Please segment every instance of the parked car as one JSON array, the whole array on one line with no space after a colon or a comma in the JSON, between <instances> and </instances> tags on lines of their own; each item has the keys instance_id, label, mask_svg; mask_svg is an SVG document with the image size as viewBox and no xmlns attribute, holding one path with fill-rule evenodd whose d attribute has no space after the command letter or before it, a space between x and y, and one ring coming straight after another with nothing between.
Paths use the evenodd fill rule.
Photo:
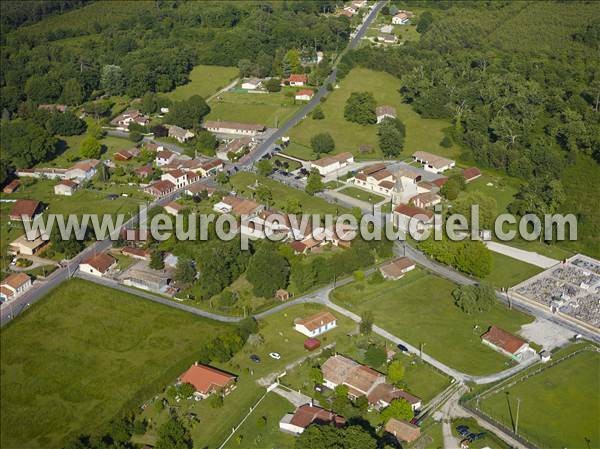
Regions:
<instances>
[{"instance_id":1,"label":"parked car","mask_svg":"<svg viewBox=\"0 0 600 449\"><path fill-rule=\"evenodd\" d=\"M404 345L402 344L398 344L397 346L400 351L404 352L408 352L408 348Z\"/></svg>"},{"instance_id":2,"label":"parked car","mask_svg":"<svg viewBox=\"0 0 600 449\"><path fill-rule=\"evenodd\" d=\"M462 436L465 437L470 434L470 430L469 430L468 426L461 425L456 427L457 432Z\"/></svg>"},{"instance_id":3,"label":"parked car","mask_svg":"<svg viewBox=\"0 0 600 449\"><path fill-rule=\"evenodd\" d=\"M252 354L254 355L250 355L250 360L254 362L255 363L260 363L261 361L260 357L258 355Z\"/></svg>"},{"instance_id":4,"label":"parked car","mask_svg":"<svg viewBox=\"0 0 600 449\"><path fill-rule=\"evenodd\" d=\"M476 441L484 436L485 436L485 432L480 432L482 433L473 434L469 435L468 438L470 442Z\"/></svg>"},{"instance_id":5,"label":"parked car","mask_svg":"<svg viewBox=\"0 0 600 449\"><path fill-rule=\"evenodd\" d=\"M282 357L281 356L279 353L276 352L272 352L268 355L272 358L276 360L278 360Z\"/></svg>"}]
</instances>

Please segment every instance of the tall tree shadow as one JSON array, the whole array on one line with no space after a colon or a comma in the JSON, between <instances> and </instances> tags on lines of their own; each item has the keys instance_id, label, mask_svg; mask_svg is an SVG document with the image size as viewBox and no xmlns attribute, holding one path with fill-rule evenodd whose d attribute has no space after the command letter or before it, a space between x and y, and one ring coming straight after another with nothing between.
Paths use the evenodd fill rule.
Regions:
<instances>
[{"instance_id":1,"label":"tall tree shadow","mask_svg":"<svg viewBox=\"0 0 600 449\"><path fill-rule=\"evenodd\" d=\"M510 392L506 391L508 392L505 392L507 405L509 413L511 424L512 430L515 431L515 423L512 411L510 400Z\"/></svg>"}]
</instances>

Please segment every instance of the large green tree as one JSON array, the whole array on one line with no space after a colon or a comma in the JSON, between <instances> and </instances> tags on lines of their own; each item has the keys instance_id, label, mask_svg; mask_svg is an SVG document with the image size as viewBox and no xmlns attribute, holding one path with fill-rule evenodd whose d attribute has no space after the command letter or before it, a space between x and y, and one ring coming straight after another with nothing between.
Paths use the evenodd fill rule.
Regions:
<instances>
[{"instance_id":1,"label":"large green tree","mask_svg":"<svg viewBox=\"0 0 600 449\"><path fill-rule=\"evenodd\" d=\"M248 281L252 283L253 287L253 293L257 296L269 298L273 297L278 289L287 287L290 268L288 262L284 257L277 253L276 248L268 243L263 243L252 257L246 274Z\"/></svg>"},{"instance_id":2,"label":"large green tree","mask_svg":"<svg viewBox=\"0 0 600 449\"><path fill-rule=\"evenodd\" d=\"M357 123L362 125L373 124L377 122L376 111L376 102L372 92L352 92L345 105L344 112L344 116L346 120Z\"/></svg>"}]
</instances>

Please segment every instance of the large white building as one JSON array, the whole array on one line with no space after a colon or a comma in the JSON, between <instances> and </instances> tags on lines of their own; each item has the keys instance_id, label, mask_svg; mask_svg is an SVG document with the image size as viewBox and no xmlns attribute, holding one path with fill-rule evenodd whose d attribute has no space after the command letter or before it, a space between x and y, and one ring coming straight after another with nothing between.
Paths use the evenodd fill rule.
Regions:
<instances>
[{"instance_id":1,"label":"large white building","mask_svg":"<svg viewBox=\"0 0 600 449\"><path fill-rule=\"evenodd\" d=\"M417 151L412 156L414 160L423 164L424 170L434 173L439 174L455 166L455 161L450 159L445 158L434 154L422 151Z\"/></svg>"},{"instance_id":2,"label":"large white building","mask_svg":"<svg viewBox=\"0 0 600 449\"><path fill-rule=\"evenodd\" d=\"M319 159L315 161L311 162L311 169L315 169L323 176L333 173L337 170L349 166L347 165L354 162L354 157L350 152L345 152L333 156L329 156Z\"/></svg>"},{"instance_id":3,"label":"large white building","mask_svg":"<svg viewBox=\"0 0 600 449\"><path fill-rule=\"evenodd\" d=\"M13 273L6 277L0 284L0 299L2 302L12 300L26 291L32 286L32 281L31 277L24 273Z\"/></svg>"},{"instance_id":4,"label":"large white building","mask_svg":"<svg viewBox=\"0 0 600 449\"><path fill-rule=\"evenodd\" d=\"M265 131L266 129L265 125L259 124L252 124L227 121L206 121L203 125L205 129L211 132L219 134L226 134L241 135L254 136Z\"/></svg>"}]
</instances>

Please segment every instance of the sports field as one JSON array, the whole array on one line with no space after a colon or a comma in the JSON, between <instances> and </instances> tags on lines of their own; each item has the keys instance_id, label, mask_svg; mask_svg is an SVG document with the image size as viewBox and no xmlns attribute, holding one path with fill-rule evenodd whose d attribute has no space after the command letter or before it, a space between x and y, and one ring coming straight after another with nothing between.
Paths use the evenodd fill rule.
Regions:
<instances>
[{"instance_id":1,"label":"sports field","mask_svg":"<svg viewBox=\"0 0 600 449\"><path fill-rule=\"evenodd\" d=\"M360 283L352 283L333 290L332 299L338 304L358 314L367 310L372 311L375 317L375 323L416 347L422 344L425 352L451 367L471 375L483 375L500 371L510 366L510 360L481 343L480 337L492 324L501 327L511 332L516 332L522 325L532 321L531 317L505 307L498 303L490 311L479 314L467 315L455 306L451 294L452 290L457 287L453 283L417 268L398 281L386 281L378 284Z\"/></svg>"},{"instance_id":2,"label":"sports field","mask_svg":"<svg viewBox=\"0 0 600 449\"><path fill-rule=\"evenodd\" d=\"M61 285L32 309L1 331L0 340L2 348L0 390L1 448L6 449L42 449L62 447L65 438L95 431L122 411L135 408L169 383L195 360L197 347L205 340L226 330L227 326L77 279Z\"/></svg>"},{"instance_id":3,"label":"sports field","mask_svg":"<svg viewBox=\"0 0 600 449\"><path fill-rule=\"evenodd\" d=\"M600 448L600 403L599 399L600 355L597 351L585 351L544 370L544 371L480 401L479 405L482 410L501 422L509 428L514 429L516 422L517 401L520 400L518 427L519 433L540 447L549 448Z\"/></svg>"}]
</instances>

